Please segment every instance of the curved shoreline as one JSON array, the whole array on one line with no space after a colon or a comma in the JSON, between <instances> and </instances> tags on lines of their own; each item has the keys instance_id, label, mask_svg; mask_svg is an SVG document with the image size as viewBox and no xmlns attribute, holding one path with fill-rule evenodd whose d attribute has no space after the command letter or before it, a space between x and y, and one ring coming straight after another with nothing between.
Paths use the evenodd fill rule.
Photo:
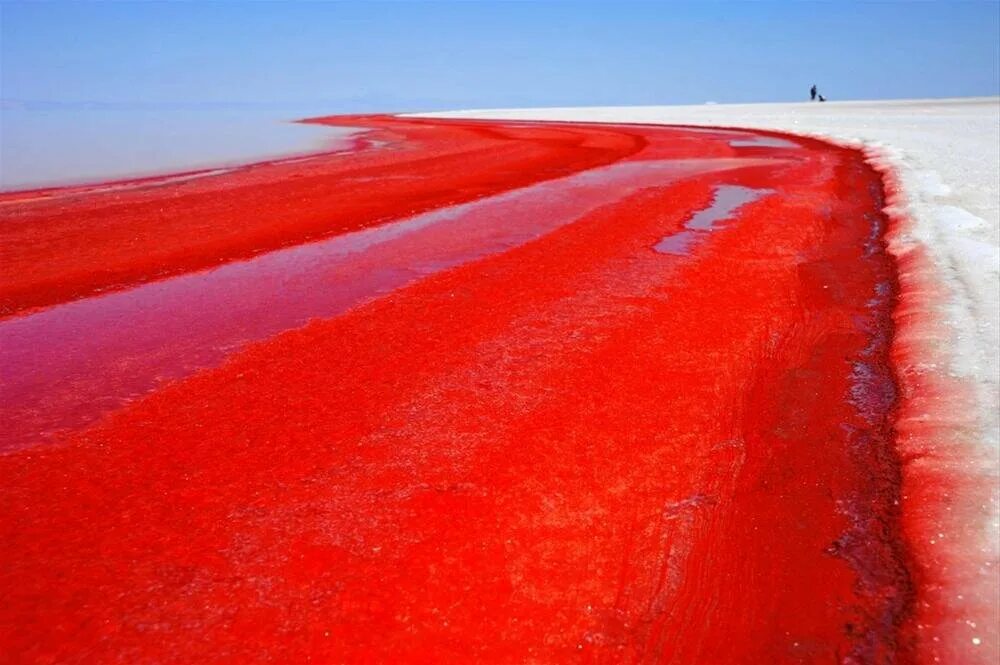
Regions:
<instances>
[{"instance_id":1,"label":"curved shoreline","mask_svg":"<svg viewBox=\"0 0 1000 665\"><path fill-rule=\"evenodd\" d=\"M316 319L233 351L222 364L164 386L53 445L0 456L17 504L31 516L10 532L14 569L27 571L39 589L18 590L13 606L73 613L62 594L94 594L87 582L64 589L45 586L51 570L68 570L141 595L98 610L121 621L167 611L166 622L202 615L202 604L177 603L161 578L164 565L221 572L183 593L235 595L260 556L281 558L317 536L371 539L397 558L376 568L370 553L305 544L317 573L305 579L318 589L333 585L322 616L339 616L346 629L330 644L360 655L403 653L374 637L412 628L347 608L346 596L378 600L419 615L438 593L444 607L470 595L460 581L501 603L487 619L514 636L491 646L510 656L543 647L552 659L567 648L654 657L668 647L705 661L755 654L769 662L836 653L865 661L909 658L914 647L899 627L914 602L898 536L898 463L891 448L894 379L888 369L892 269L884 249L878 180L858 151L807 138L767 142L661 127L647 128L631 144L611 128L551 124L409 121L409 132L467 132L466 141L523 135L539 144L616 147L643 169L659 160L715 161L720 168L671 180L654 176L635 191L614 188L612 201L599 197L565 224L454 266L431 254L432 273L330 318ZM270 528L227 512L246 501L263 502L259 517L292 511L312 495L305 481L324 468L335 475L316 487L339 506L336 516L293 518L291 528L213 564L197 558L234 538L256 543ZM520 541L520 583L495 589L498 558L480 559L468 542L504 548L503 536ZM483 228L508 230L513 221L552 213L550 195L523 212L503 196ZM410 536L429 530L428 537L465 563L430 586L419 581L438 559ZM706 221L719 184L768 194L727 210L728 223ZM295 576L282 574L266 563L272 588L301 620L314 610L300 603ZM704 242L667 255L655 249L663 238L690 231L695 219ZM559 502L579 502L550 534L543 502L554 482ZM359 276L418 246L400 241L372 262L356 251ZM606 606L601 613L566 613L566 587ZM428 236L426 247L450 247L475 235L445 226ZM429 617L419 623L426 655L441 647L441 623ZM480 614L463 610L449 618L469 630L446 639L470 639ZM175 643L145 641L127 628L115 638L154 652ZM103 557L93 562L91 538L68 524L95 524ZM598 571L573 563L581 555L605 562ZM120 563L137 550L145 564L135 571ZM606 519L572 517L591 503ZM248 628L246 648L268 641ZM398 176L424 159L391 165ZM601 475L601 482L580 482L580 472ZM368 570L364 586L353 582L356 569ZM551 626L560 643L539 641ZM585 190L569 188L566 201L579 200ZM366 166L388 188L387 172ZM227 318L224 300L207 308ZM465 511L470 520L456 524L451 511ZM560 183L546 166L540 181ZM440 491L425 486L443 472ZM50 474L67 479L53 489ZM92 640L86 630L68 639Z\"/></svg>"},{"instance_id":2,"label":"curved shoreline","mask_svg":"<svg viewBox=\"0 0 1000 665\"><path fill-rule=\"evenodd\" d=\"M997 144L1000 109L997 98L974 99L699 106L487 110L426 114L430 117L511 118L732 127L808 137L859 150L881 176L885 190L888 247L898 266L901 293L893 314L896 330L891 350L902 396L897 420L897 447L904 464L904 532L915 547L914 569L924 593L907 628L922 647L920 662L994 663L1000 656L1000 439L997 359L998 293L997 201L998 155L983 150Z\"/></svg>"}]
</instances>

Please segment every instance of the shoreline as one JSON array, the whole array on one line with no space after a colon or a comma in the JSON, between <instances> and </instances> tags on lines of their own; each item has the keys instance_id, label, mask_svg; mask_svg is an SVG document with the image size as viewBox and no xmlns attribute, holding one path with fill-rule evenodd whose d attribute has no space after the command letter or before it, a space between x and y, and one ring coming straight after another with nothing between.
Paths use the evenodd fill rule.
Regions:
<instances>
[{"instance_id":1,"label":"shoreline","mask_svg":"<svg viewBox=\"0 0 1000 665\"><path fill-rule=\"evenodd\" d=\"M430 117L644 123L777 131L859 150L884 183L888 227L884 235L898 268L900 294L892 315L895 329L890 353L901 392L896 425L896 450L903 462L903 529L913 546L921 585L929 594L915 609L913 623L929 661L992 663L1000 652L998 609L1000 550L1000 501L996 487L1000 474L997 371L998 277L1000 216L996 208L1000 156L995 152L1000 114L1000 98L775 104L484 110L426 114Z\"/></svg>"},{"instance_id":2,"label":"shoreline","mask_svg":"<svg viewBox=\"0 0 1000 665\"><path fill-rule=\"evenodd\" d=\"M997 651L997 636L987 628L996 625L997 544L991 539L996 523L996 493L989 485L997 479L996 442L990 438L990 399L989 366L975 363L975 355L985 343L987 355L990 331L983 315L997 309L975 289L991 286L989 267L968 262L982 252L948 253L949 248L963 248L963 231L982 231L978 226L948 224L956 219L954 209L943 219L935 216L935 202L954 185L920 172L921 162L912 155L913 145L866 139L841 129L839 135L815 127L759 128L733 117L728 124L672 123L675 127L706 127L720 131L752 131L764 136L818 140L833 148L855 152L881 183L880 212L885 224L876 226L878 244L892 262L895 284L889 305L891 321L885 352L897 393L888 421L890 447L901 467L902 485L899 496L879 490L891 479L876 474L871 488L875 503L899 514L907 552L901 556L912 565L918 596L912 615L904 621L904 636L911 636L921 657L989 663ZM651 113L649 109L602 110L604 115L634 113ZM563 118L519 117L528 126ZM494 112L505 116L541 113L537 110L507 110ZM960 279L963 274L979 275L980 283L969 286ZM609 124L625 127L639 125L619 118ZM643 117L643 123L662 127L666 123ZM988 232L990 223L961 208L966 215L983 222ZM336 116L306 121L336 123ZM176 174L161 178L166 185L177 180ZM818 109L807 107L828 114L833 102ZM589 109L560 110L585 115ZM872 547L847 541L851 548ZM655 113L665 115L672 111L658 108ZM470 127L477 118L463 118ZM968 206L977 212L974 199ZM956 295L956 286L967 287Z\"/></svg>"}]
</instances>

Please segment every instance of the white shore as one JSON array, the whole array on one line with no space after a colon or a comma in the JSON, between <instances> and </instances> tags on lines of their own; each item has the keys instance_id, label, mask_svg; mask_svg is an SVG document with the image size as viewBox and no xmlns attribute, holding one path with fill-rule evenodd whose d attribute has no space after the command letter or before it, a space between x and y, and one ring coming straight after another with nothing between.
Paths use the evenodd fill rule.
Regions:
<instances>
[{"instance_id":1,"label":"white shore","mask_svg":"<svg viewBox=\"0 0 1000 665\"><path fill-rule=\"evenodd\" d=\"M915 456L904 468L904 511L907 491L918 493L946 492L939 513L919 516L907 536L921 542L918 564L930 571L931 582L925 582L928 605L916 609L923 651L941 662L994 663L1000 654L998 553L1000 506L997 493L1000 480L1000 193L1000 97L956 99L773 104L475 110L422 114L435 117L674 124L769 129L825 138L870 148L873 162L890 164L901 185L901 199L890 202L913 221L890 236L890 250L901 261L903 293L914 296L896 311L898 334L894 350L904 395L910 406L900 413L900 453ZM960 479L957 488L930 490L930 483L941 476Z\"/></svg>"}]
</instances>

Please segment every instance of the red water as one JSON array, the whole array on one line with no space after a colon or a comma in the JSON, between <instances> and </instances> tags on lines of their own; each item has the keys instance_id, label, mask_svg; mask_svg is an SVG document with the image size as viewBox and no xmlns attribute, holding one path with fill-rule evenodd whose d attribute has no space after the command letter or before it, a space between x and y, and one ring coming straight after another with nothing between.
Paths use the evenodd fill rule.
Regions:
<instances>
[{"instance_id":1,"label":"red water","mask_svg":"<svg viewBox=\"0 0 1000 665\"><path fill-rule=\"evenodd\" d=\"M184 180L6 197L2 210L4 339L21 345L5 357L14 426L1 460L0 649L13 662L654 662L683 663L912 662L919 652L906 622L916 597L899 528L899 465L893 446L896 383L889 357L897 276L883 245L882 182L856 151L811 140L649 127L425 121L372 117L328 121L374 127L387 145ZM723 219L693 225L724 185L763 194L727 208ZM682 231L699 234L684 252L662 253L656 244Z\"/></svg>"},{"instance_id":2,"label":"red water","mask_svg":"<svg viewBox=\"0 0 1000 665\"><path fill-rule=\"evenodd\" d=\"M321 241L269 252L254 258L69 303L0 322L0 371L8 377L0 410L0 431L6 432L0 451L33 446L51 440L53 435L91 422L167 380L179 378L218 363L242 345L304 324L311 318L329 317L419 278L530 241L634 190L707 171L720 171L765 162L751 157L726 159L627 161L407 218Z\"/></svg>"}]
</instances>

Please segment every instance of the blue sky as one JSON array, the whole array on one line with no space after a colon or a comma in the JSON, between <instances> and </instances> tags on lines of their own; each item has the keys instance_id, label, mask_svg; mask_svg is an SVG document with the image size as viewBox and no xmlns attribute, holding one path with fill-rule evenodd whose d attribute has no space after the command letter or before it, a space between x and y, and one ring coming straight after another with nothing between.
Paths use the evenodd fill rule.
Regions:
<instances>
[{"instance_id":1,"label":"blue sky","mask_svg":"<svg viewBox=\"0 0 1000 665\"><path fill-rule=\"evenodd\" d=\"M801 99L813 81L831 99L859 99L998 95L1000 4L994 1L863 3L750 2L358 3L239 2L10 2L2 0L2 97L7 100L134 105L246 104L281 107L322 108L331 112L418 110L462 107L780 101Z\"/></svg>"}]
</instances>

